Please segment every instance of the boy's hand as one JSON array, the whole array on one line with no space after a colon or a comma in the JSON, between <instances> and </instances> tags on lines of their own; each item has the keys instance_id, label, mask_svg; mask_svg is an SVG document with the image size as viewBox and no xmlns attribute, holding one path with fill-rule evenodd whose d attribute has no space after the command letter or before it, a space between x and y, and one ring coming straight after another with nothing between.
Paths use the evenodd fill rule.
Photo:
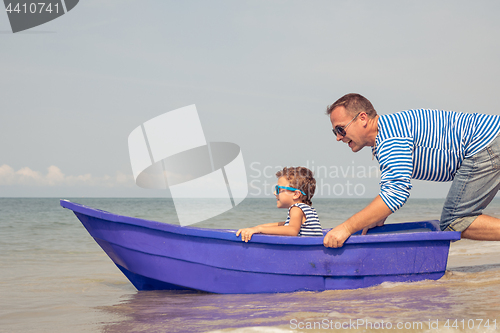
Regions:
<instances>
[{"instance_id":1,"label":"boy's hand","mask_svg":"<svg viewBox=\"0 0 500 333\"><path fill-rule=\"evenodd\" d=\"M258 231L254 228L247 228L243 229L239 229L236 233L237 238L241 233L241 237L242 241L247 242L250 240L253 234L258 233Z\"/></svg>"}]
</instances>

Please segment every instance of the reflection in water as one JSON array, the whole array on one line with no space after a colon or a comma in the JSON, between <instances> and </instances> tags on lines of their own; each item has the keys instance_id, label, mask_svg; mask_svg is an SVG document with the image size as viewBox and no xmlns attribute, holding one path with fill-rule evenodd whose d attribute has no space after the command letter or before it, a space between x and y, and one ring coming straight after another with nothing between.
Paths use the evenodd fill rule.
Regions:
<instances>
[{"instance_id":1,"label":"reflection in water","mask_svg":"<svg viewBox=\"0 0 500 333\"><path fill-rule=\"evenodd\" d=\"M444 324L445 319L480 318L494 320L500 312L500 265L485 265L485 267L474 267L474 273L464 268L448 273L439 281L424 281L413 283L387 283L374 287L364 289L320 292L302 292L283 294L225 295L180 291L150 291L138 292L127 300L115 305L99 308L107 312L120 315L127 319L110 324L103 331L110 332L138 331L159 332L204 332L214 330L243 327L279 327L289 330L291 320L306 322L328 320L339 321L364 319L374 322L383 320L387 322L419 321L423 323L423 330L427 329L429 320L439 319Z\"/></svg>"}]
</instances>

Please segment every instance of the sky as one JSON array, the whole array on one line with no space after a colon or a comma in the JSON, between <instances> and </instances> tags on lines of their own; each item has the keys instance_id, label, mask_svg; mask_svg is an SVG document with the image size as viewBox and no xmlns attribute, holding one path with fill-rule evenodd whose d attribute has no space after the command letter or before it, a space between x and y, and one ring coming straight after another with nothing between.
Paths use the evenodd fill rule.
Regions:
<instances>
[{"instance_id":1,"label":"sky","mask_svg":"<svg viewBox=\"0 0 500 333\"><path fill-rule=\"evenodd\" d=\"M240 146L248 177L250 196L271 196L271 186L276 183L275 172L285 166L307 166L317 174L317 197L371 198L378 194L379 172L368 148L353 154L346 145L336 142L325 109L345 93L358 92L371 100L380 115L409 109L426 108L500 114L495 98L500 87L500 3L496 1L254 1L82 0L73 10L55 20L23 32L12 33L6 12L0 14L0 197L169 197L169 191L144 189L134 183L126 138L136 127L157 116L188 105L196 104L206 140L236 143ZM444 198L451 183L413 182L412 198Z\"/></svg>"}]
</instances>

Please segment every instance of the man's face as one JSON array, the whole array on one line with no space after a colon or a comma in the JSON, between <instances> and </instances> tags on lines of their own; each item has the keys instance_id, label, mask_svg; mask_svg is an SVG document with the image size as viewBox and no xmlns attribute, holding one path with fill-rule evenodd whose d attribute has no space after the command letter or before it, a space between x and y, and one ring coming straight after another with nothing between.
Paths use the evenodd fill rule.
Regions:
<instances>
[{"instance_id":1,"label":"man's face","mask_svg":"<svg viewBox=\"0 0 500 333\"><path fill-rule=\"evenodd\" d=\"M344 106L339 106L334 109L330 115L330 120L334 129L337 125L345 128L345 136L340 135L342 134L337 133L337 141L341 141L347 144L352 151L356 152L362 149L365 145L366 138L363 137L363 123L362 119L364 119L366 115L365 113L360 114L353 120L356 115L352 115L347 112ZM346 127L344 126L349 125Z\"/></svg>"}]
</instances>

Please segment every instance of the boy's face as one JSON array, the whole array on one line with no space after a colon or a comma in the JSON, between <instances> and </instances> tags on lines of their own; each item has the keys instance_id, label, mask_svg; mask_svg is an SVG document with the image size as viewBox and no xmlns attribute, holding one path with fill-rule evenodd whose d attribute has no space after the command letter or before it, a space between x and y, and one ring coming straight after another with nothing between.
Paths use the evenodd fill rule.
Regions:
<instances>
[{"instance_id":1,"label":"boy's face","mask_svg":"<svg viewBox=\"0 0 500 333\"><path fill-rule=\"evenodd\" d=\"M292 191L288 190L280 189L280 193L275 193L277 201L277 207L280 208L288 208L298 201L296 200L301 196L296 194L296 191ZM278 180L278 185L281 186L290 187L290 184L288 180L284 177L280 177Z\"/></svg>"}]
</instances>

